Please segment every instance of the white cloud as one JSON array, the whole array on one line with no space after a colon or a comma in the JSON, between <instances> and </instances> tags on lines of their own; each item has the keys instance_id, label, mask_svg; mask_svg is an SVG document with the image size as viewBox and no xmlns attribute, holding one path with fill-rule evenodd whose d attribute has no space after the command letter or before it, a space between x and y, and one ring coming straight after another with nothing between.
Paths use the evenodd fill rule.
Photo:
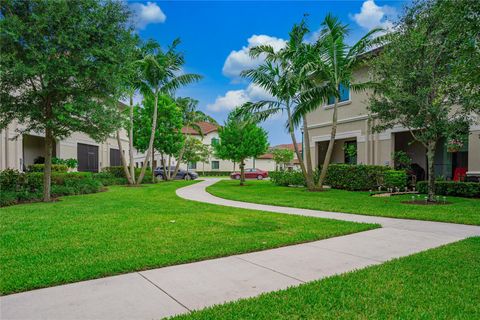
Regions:
<instances>
[{"instance_id":1,"label":"white cloud","mask_svg":"<svg viewBox=\"0 0 480 320\"><path fill-rule=\"evenodd\" d=\"M367 0L363 2L360 12L349 16L357 23L357 24L366 29L370 30L376 27L381 27L388 30L393 27L393 23L388 20L388 16L395 15L395 8L386 5L382 6L378 6L373 0Z\"/></svg>"},{"instance_id":2,"label":"white cloud","mask_svg":"<svg viewBox=\"0 0 480 320\"><path fill-rule=\"evenodd\" d=\"M254 102L255 101L263 100L272 99L272 96L262 88L258 86L250 83L246 89L234 90L227 91L225 95L217 97L214 103L207 105L207 110L215 112L230 111L246 102L250 101Z\"/></svg>"},{"instance_id":3,"label":"white cloud","mask_svg":"<svg viewBox=\"0 0 480 320\"><path fill-rule=\"evenodd\" d=\"M240 78L240 72L244 70L253 68L259 65L263 60L262 56L255 59L250 58L249 53L250 48L260 45L270 45L275 49L273 50L278 50L282 48L286 45L286 41L284 39L273 37L266 35L252 35L248 40L248 45L242 47L239 51L234 50L230 53L226 59L222 70L224 75L231 78L235 81L238 81Z\"/></svg>"},{"instance_id":4,"label":"white cloud","mask_svg":"<svg viewBox=\"0 0 480 320\"><path fill-rule=\"evenodd\" d=\"M156 3L152 2L147 2L146 4L138 3L134 3L129 6L132 10L135 24L137 29L144 29L148 24L155 23L162 23L166 21L166 16L161 9Z\"/></svg>"}]
</instances>

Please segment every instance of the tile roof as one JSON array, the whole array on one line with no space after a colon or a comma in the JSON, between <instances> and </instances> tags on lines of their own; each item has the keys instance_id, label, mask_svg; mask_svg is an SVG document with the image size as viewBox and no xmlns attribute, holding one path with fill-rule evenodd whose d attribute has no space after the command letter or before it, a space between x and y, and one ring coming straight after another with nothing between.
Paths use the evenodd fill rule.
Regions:
<instances>
[{"instance_id":1,"label":"tile roof","mask_svg":"<svg viewBox=\"0 0 480 320\"><path fill-rule=\"evenodd\" d=\"M199 122L196 124L200 127L201 131L204 135L213 132L218 131L219 125L214 124L207 122ZM196 130L190 127L183 127L182 129L182 133L187 134L195 135L199 135L199 132Z\"/></svg>"},{"instance_id":2,"label":"tile roof","mask_svg":"<svg viewBox=\"0 0 480 320\"><path fill-rule=\"evenodd\" d=\"M290 144L282 144L274 146L270 149L288 149L294 151L294 144L292 143ZM300 153L302 150L302 145L301 143L297 143L297 145L299 149Z\"/></svg>"}]
</instances>

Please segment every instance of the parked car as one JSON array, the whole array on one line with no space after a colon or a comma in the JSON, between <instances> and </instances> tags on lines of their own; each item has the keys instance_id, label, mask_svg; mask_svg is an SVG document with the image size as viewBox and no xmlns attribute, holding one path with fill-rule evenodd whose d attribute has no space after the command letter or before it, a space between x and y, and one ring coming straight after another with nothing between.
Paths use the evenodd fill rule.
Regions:
<instances>
[{"instance_id":1,"label":"parked car","mask_svg":"<svg viewBox=\"0 0 480 320\"><path fill-rule=\"evenodd\" d=\"M268 177L268 173L269 172L254 168L248 168L250 169L245 169L245 178L248 179L256 179L261 180ZM229 176L233 179L239 180L241 175L241 173L239 172L234 172Z\"/></svg>"},{"instance_id":2,"label":"parked car","mask_svg":"<svg viewBox=\"0 0 480 320\"><path fill-rule=\"evenodd\" d=\"M176 176L175 177L176 180L194 180L198 178L198 174L194 171L188 171L183 169L179 169ZM158 179L163 180L163 178L164 172L163 167L157 167L154 171L155 177ZM175 166L170 166L168 170L168 168L165 169L169 171L172 176L175 170Z\"/></svg>"}]
</instances>

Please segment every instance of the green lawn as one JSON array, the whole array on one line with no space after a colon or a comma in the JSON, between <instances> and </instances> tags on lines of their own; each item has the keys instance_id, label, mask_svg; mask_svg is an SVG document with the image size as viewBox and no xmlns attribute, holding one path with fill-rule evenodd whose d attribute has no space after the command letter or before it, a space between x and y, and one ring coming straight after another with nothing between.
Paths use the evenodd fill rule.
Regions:
<instances>
[{"instance_id":1,"label":"green lawn","mask_svg":"<svg viewBox=\"0 0 480 320\"><path fill-rule=\"evenodd\" d=\"M0 209L0 293L5 294L128 272L277 247L289 244L311 241L370 229L377 226L337 221L238 209L187 201L175 196L175 189L194 182L177 181L135 188L119 186L111 187L109 191L95 194L65 197L58 202L19 205Z\"/></svg>"},{"instance_id":2,"label":"green lawn","mask_svg":"<svg viewBox=\"0 0 480 320\"><path fill-rule=\"evenodd\" d=\"M480 238L477 237L388 262L384 264L345 274L328 278L303 285L249 299L218 306L175 318L176 319L321 319L480 319Z\"/></svg>"},{"instance_id":3,"label":"green lawn","mask_svg":"<svg viewBox=\"0 0 480 320\"><path fill-rule=\"evenodd\" d=\"M239 187L237 181L223 180L207 188L208 192L219 197L235 200L264 204L311 209L369 215L402 218L448 222L465 224L480 225L480 199L471 199L455 197L447 197L447 201L453 203L448 205L433 205L429 206L406 204L400 202L410 200L412 196L371 197L368 192L355 192L340 190L330 190L322 192L308 192L305 188L285 187L274 186L270 181L247 181L246 187Z\"/></svg>"}]
</instances>

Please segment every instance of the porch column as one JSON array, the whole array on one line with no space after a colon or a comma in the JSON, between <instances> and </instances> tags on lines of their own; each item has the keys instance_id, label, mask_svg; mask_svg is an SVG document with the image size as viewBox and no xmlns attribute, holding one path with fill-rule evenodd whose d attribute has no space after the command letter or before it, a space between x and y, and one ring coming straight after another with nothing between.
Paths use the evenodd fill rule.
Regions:
<instances>
[{"instance_id":1,"label":"porch column","mask_svg":"<svg viewBox=\"0 0 480 320\"><path fill-rule=\"evenodd\" d=\"M472 176L480 176L480 127L472 129L469 135L468 148L468 168L467 175Z\"/></svg>"}]
</instances>

